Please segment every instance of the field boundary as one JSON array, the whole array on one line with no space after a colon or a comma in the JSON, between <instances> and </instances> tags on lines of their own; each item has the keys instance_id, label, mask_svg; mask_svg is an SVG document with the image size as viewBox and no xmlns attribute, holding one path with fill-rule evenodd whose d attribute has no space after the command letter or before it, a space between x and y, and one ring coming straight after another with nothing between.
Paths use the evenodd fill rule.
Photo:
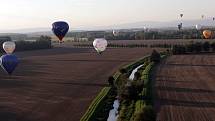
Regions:
<instances>
[{"instance_id":1,"label":"field boundary","mask_svg":"<svg viewBox=\"0 0 215 121\"><path fill-rule=\"evenodd\" d=\"M112 87L104 87L96 97L93 101L84 115L81 119L80 121L87 121L91 119L94 114L95 111L102 101L107 95L109 92L111 88Z\"/></svg>"},{"instance_id":2,"label":"field boundary","mask_svg":"<svg viewBox=\"0 0 215 121\"><path fill-rule=\"evenodd\" d=\"M104 87L92 102L89 107L87 111L85 113L80 120L81 121L93 121L93 120L96 110L98 110L103 101L108 95L110 92L112 87ZM142 64L150 57L150 55L146 55L148 56L145 56L133 62L122 67L121 69L125 69L127 72L131 72L132 70L133 69ZM114 82L116 82L122 73L119 70L117 71L113 74Z\"/></svg>"},{"instance_id":3,"label":"field boundary","mask_svg":"<svg viewBox=\"0 0 215 121\"><path fill-rule=\"evenodd\" d=\"M126 93L129 91L126 91L129 89L133 89L132 88L124 88L125 90L121 90L119 91L124 91L125 93L121 93L122 100L121 101L121 105L119 109L119 115L118 119L121 121L138 121L142 120L151 121L155 121L156 119L156 115L154 109L153 110L154 104L154 96L155 96L153 92L153 71L156 66L164 59L169 55L166 54L161 54L160 57L160 61L157 62L155 61L150 60L150 62L147 62L138 70L139 76L136 77L136 80L133 80L134 86L133 84L133 88L135 91L137 92L135 93L131 91L131 93ZM122 78L122 82L124 79L125 78ZM126 83L124 83L122 84L126 85ZM134 88L139 89L137 90L134 89ZM129 80L126 81L129 82ZM132 87L132 85L129 86Z\"/></svg>"}]
</instances>

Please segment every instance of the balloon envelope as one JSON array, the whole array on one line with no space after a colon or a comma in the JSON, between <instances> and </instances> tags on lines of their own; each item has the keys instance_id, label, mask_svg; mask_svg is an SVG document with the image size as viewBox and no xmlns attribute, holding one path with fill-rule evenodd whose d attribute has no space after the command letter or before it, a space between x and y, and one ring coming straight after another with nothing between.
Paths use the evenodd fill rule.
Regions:
<instances>
[{"instance_id":1,"label":"balloon envelope","mask_svg":"<svg viewBox=\"0 0 215 121\"><path fill-rule=\"evenodd\" d=\"M204 37L207 39L211 38L212 36L212 31L208 30L204 30L203 33Z\"/></svg>"},{"instance_id":2,"label":"balloon envelope","mask_svg":"<svg viewBox=\"0 0 215 121\"><path fill-rule=\"evenodd\" d=\"M202 28L201 25L197 24L196 27L197 30L200 30Z\"/></svg>"},{"instance_id":3,"label":"balloon envelope","mask_svg":"<svg viewBox=\"0 0 215 121\"><path fill-rule=\"evenodd\" d=\"M143 27L144 31L147 32L149 31L149 28L145 27Z\"/></svg>"},{"instance_id":4,"label":"balloon envelope","mask_svg":"<svg viewBox=\"0 0 215 121\"><path fill-rule=\"evenodd\" d=\"M119 31L113 30L113 34L114 36L118 36L119 35Z\"/></svg>"},{"instance_id":5,"label":"balloon envelope","mask_svg":"<svg viewBox=\"0 0 215 121\"><path fill-rule=\"evenodd\" d=\"M14 51L16 46L15 42L12 41L8 41L3 43L3 47L4 51L8 54L12 54Z\"/></svg>"},{"instance_id":6,"label":"balloon envelope","mask_svg":"<svg viewBox=\"0 0 215 121\"><path fill-rule=\"evenodd\" d=\"M9 74L12 74L13 70L14 71L18 64L18 60L16 56L15 55L8 54L1 56L1 57L0 61L1 59L1 64L2 68Z\"/></svg>"},{"instance_id":7,"label":"balloon envelope","mask_svg":"<svg viewBox=\"0 0 215 121\"><path fill-rule=\"evenodd\" d=\"M95 49L98 53L100 53L106 50L107 44L108 46L107 40L106 40L103 38L97 38L99 39L95 39L93 43L93 45Z\"/></svg>"},{"instance_id":8,"label":"balloon envelope","mask_svg":"<svg viewBox=\"0 0 215 121\"><path fill-rule=\"evenodd\" d=\"M62 21L57 21L59 22L54 22L52 25L52 30L54 34L58 37L61 42L69 30L69 26L66 22Z\"/></svg>"},{"instance_id":9,"label":"balloon envelope","mask_svg":"<svg viewBox=\"0 0 215 121\"><path fill-rule=\"evenodd\" d=\"M178 23L178 29L181 30L183 25L181 22L179 25Z\"/></svg>"}]
</instances>

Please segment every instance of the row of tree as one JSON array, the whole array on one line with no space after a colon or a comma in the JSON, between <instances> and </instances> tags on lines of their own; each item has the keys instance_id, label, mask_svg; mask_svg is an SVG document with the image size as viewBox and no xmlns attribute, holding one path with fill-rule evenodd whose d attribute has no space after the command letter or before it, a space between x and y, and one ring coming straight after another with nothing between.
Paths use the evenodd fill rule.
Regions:
<instances>
[{"instance_id":1,"label":"row of tree","mask_svg":"<svg viewBox=\"0 0 215 121\"><path fill-rule=\"evenodd\" d=\"M41 37L34 41L18 41L14 42L16 43L16 51L22 51L31 50L44 49L48 49L52 48L51 38L47 36L41 36ZM10 37L7 37L7 39L1 39L0 41L0 45L1 45L6 41L12 41ZM0 47L0 51L3 53L4 52L2 47L1 49Z\"/></svg>"},{"instance_id":2,"label":"row of tree","mask_svg":"<svg viewBox=\"0 0 215 121\"><path fill-rule=\"evenodd\" d=\"M151 73L153 66L155 63L159 63L161 59L161 54L154 50L149 58L146 58L142 67L135 73L135 77L133 81L127 79L130 74L129 72L124 70L119 70L122 74L117 81L116 85L117 89L118 95L120 98L121 102L119 114L118 121L155 121L156 117L155 113L152 107L153 107L153 101L152 86ZM109 81L109 82L111 86L114 83L110 83L112 81Z\"/></svg>"},{"instance_id":3,"label":"row of tree","mask_svg":"<svg viewBox=\"0 0 215 121\"><path fill-rule=\"evenodd\" d=\"M76 38L77 41L78 39L79 38L88 38L89 41L93 41L96 38L104 38L108 40L141 40L160 39L200 39L204 38L203 33L202 35L203 30L190 29L180 30L162 30L156 29L158 30L153 30L147 31L142 30L136 31L128 30L120 31L115 37L112 32L113 31L91 31L75 32L71 32L67 34L67 37L71 37ZM215 30L214 28L210 28L210 30L214 31ZM211 38L214 38L214 34L213 37Z\"/></svg>"},{"instance_id":4,"label":"row of tree","mask_svg":"<svg viewBox=\"0 0 215 121\"><path fill-rule=\"evenodd\" d=\"M146 44L116 44L110 43L110 45L109 43L107 47L120 48L139 48L148 47L148 45ZM75 44L72 46L79 47L86 47L90 48L94 46L93 45L89 43L90 44Z\"/></svg>"},{"instance_id":5,"label":"row of tree","mask_svg":"<svg viewBox=\"0 0 215 121\"><path fill-rule=\"evenodd\" d=\"M182 54L193 53L208 52L215 52L215 42L210 43L208 42L195 42L197 43L192 43L184 45L174 45L172 49L173 54Z\"/></svg>"}]
</instances>

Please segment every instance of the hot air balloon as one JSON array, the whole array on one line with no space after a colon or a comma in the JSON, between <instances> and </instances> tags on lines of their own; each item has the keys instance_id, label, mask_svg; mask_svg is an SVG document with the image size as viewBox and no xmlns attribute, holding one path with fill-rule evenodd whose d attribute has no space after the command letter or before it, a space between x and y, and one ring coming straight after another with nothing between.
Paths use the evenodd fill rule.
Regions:
<instances>
[{"instance_id":1,"label":"hot air balloon","mask_svg":"<svg viewBox=\"0 0 215 121\"><path fill-rule=\"evenodd\" d=\"M1 67L10 75L11 75L13 71L14 71L18 64L18 60L16 56L11 54L7 54L2 56L1 57L0 59L1 63Z\"/></svg>"},{"instance_id":2,"label":"hot air balloon","mask_svg":"<svg viewBox=\"0 0 215 121\"><path fill-rule=\"evenodd\" d=\"M200 30L202 28L201 25L197 24L196 27L197 30Z\"/></svg>"},{"instance_id":3,"label":"hot air balloon","mask_svg":"<svg viewBox=\"0 0 215 121\"><path fill-rule=\"evenodd\" d=\"M201 17L203 20L205 16L203 15Z\"/></svg>"},{"instance_id":4,"label":"hot air balloon","mask_svg":"<svg viewBox=\"0 0 215 121\"><path fill-rule=\"evenodd\" d=\"M69 26L66 22L62 21L56 21L58 22L54 22L52 25L52 29L53 33L57 36L60 42L62 42L63 39L69 30Z\"/></svg>"},{"instance_id":5,"label":"hot air balloon","mask_svg":"<svg viewBox=\"0 0 215 121\"><path fill-rule=\"evenodd\" d=\"M4 51L8 54L12 54L14 51L16 47L16 46L15 42L11 41L8 41L3 43L3 47Z\"/></svg>"},{"instance_id":6,"label":"hot air balloon","mask_svg":"<svg viewBox=\"0 0 215 121\"><path fill-rule=\"evenodd\" d=\"M119 35L119 31L113 30L113 34L114 36L118 36Z\"/></svg>"},{"instance_id":7,"label":"hot air balloon","mask_svg":"<svg viewBox=\"0 0 215 121\"><path fill-rule=\"evenodd\" d=\"M178 23L178 29L181 30L183 25L181 22L179 25Z\"/></svg>"},{"instance_id":8,"label":"hot air balloon","mask_svg":"<svg viewBox=\"0 0 215 121\"><path fill-rule=\"evenodd\" d=\"M215 19L215 17L213 17L213 22Z\"/></svg>"},{"instance_id":9,"label":"hot air balloon","mask_svg":"<svg viewBox=\"0 0 215 121\"><path fill-rule=\"evenodd\" d=\"M207 39L211 38L212 36L212 31L208 30L204 30L203 33L204 37Z\"/></svg>"},{"instance_id":10,"label":"hot air balloon","mask_svg":"<svg viewBox=\"0 0 215 121\"><path fill-rule=\"evenodd\" d=\"M149 30L150 29L144 26L143 28L145 32L148 32Z\"/></svg>"},{"instance_id":11,"label":"hot air balloon","mask_svg":"<svg viewBox=\"0 0 215 121\"><path fill-rule=\"evenodd\" d=\"M184 14L180 14L181 19L182 18Z\"/></svg>"},{"instance_id":12,"label":"hot air balloon","mask_svg":"<svg viewBox=\"0 0 215 121\"><path fill-rule=\"evenodd\" d=\"M102 38L98 38L94 40L93 45L96 51L100 54L104 51L105 51L108 44L106 39Z\"/></svg>"}]
</instances>

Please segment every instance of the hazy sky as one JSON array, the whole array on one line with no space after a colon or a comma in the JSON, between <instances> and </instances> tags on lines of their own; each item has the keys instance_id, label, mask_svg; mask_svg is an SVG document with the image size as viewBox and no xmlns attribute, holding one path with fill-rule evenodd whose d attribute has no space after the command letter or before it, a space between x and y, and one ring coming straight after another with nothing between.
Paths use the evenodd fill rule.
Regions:
<instances>
[{"instance_id":1,"label":"hazy sky","mask_svg":"<svg viewBox=\"0 0 215 121\"><path fill-rule=\"evenodd\" d=\"M206 15L204 16L210 17L215 16L215 10L214 8L215 4L215 0L0 0L0 30L9 29L31 28L40 27L50 27L53 22L57 20L64 20L68 22L72 28L76 28L86 26L96 26L113 25L117 24L137 22L142 21L168 21L175 20L179 19L179 14L184 12L184 19L199 19L202 13Z\"/></svg>"}]
</instances>

